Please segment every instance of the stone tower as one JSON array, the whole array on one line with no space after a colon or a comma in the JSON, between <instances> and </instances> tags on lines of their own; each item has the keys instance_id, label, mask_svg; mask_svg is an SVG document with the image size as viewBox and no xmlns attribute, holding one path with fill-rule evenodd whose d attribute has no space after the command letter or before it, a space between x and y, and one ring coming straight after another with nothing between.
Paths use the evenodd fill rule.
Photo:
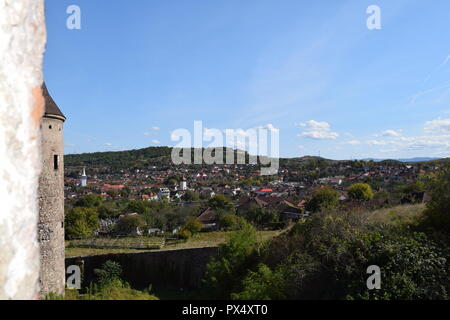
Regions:
<instances>
[{"instance_id":1,"label":"stone tower","mask_svg":"<svg viewBox=\"0 0 450 320\"><path fill-rule=\"evenodd\" d=\"M63 124L66 119L50 95L44 82L42 89L45 102L45 112L41 122L42 142L41 148L42 158L42 169L39 181L39 223L38 225L41 261L40 276L40 287L41 295L45 295L49 293L64 294L65 284L64 207L64 173L63 156L64 152L63 135Z\"/></svg>"}]
</instances>

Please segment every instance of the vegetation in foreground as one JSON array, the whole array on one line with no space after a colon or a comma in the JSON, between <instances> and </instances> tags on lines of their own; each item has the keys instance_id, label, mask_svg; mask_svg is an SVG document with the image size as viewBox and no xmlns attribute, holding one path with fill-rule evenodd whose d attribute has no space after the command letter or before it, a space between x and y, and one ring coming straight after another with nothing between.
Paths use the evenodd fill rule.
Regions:
<instances>
[{"instance_id":1,"label":"vegetation in foreground","mask_svg":"<svg viewBox=\"0 0 450 320\"><path fill-rule=\"evenodd\" d=\"M255 229L250 225L235 233L226 244L221 245L219 255L209 263L205 283L211 291L211 295L218 299L368 299L381 300L450 299L450 245L449 241L450 193L450 170L445 170L429 178L425 185L432 198L423 211L421 206L407 208L416 211L408 214L402 210L380 210L373 212L362 210L323 210L308 220L298 223L289 233L283 234L269 242L262 243L257 240ZM367 267L375 264L381 268L382 285L380 290L368 290L366 285Z\"/></svg>"},{"instance_id":2,"label":"vegetation in foreground","mask_svg":"<svg viewBox=\"0 0 450 320\"><path fill-rule=\"evenodd\" d=\"M120 247L114 247L118 240L114 238L108 238L98 239L98 246L90 246L86 240L74 240L66 241L66 250L65 248L66 257L71 257L95 255L114 253L133 253L153 251L187 249L217 246L226 242L233 231L217 231L215 232L200 232L185 240L170 241L166 241L164 246L159 249L133 249L136 247L135 243L140 243L142 237L131 237L119 239L120 241ZM262 241L270 239L280 234L283 230L272 230L268 231L257 231L257 238Z\"/></svg>"},{"instance_id":3,"label":"vegetation in foreground","mask_svg":"<svg viewBox=\"0 0 450 320\"><path fill-rule=\"evenodd\" d=\"M64 297L52 294L47 295L45 300L157 300L159 299L150 293L150 289L142 291L133 289L130 286L127 282L123 281L121 277L122 271L120 264L112 261L107 261L103 264L101 269L96 269L95 272L97 276L97 280L88 287L82 290L70 289L66 289L65 295Z\"/></svg>"}]
</instances>

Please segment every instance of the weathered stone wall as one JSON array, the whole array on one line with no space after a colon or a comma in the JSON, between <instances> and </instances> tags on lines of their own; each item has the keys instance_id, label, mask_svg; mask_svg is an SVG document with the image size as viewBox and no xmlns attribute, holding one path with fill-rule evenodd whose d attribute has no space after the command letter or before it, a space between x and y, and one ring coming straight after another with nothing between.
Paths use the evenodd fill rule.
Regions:
<instances>
[{"instance_id":1,"label":"weathered stone wall","mask_svg":"<svg viewBox=\"0 0 450 320\"><path fill-rule=\"evenodd\" d=\"M63 294L65 285L64 252L64 182L63 173L64 169L63 156L64 152L63 133L63 120L46 116L42 120L41 124L42 138L42 161L43 165L39 181L39 237L41 256L41 263L40 280L41 296L51 292L59 294ZM55 168L55 155L57 158L56 164L58 168Z\"/></svg>"},{"instance_id":2,"label":"weathered stone wall","mask_svg":"<svg viewBox=\"0 0 450 320\"><path fill-rule=\"evenodd\" d=\"M94 269L101 268L102 264L109 260L117 262L123 267L123 279L130 283L134 288L146 288L151 284L157 286L187 288L198 288L201 284L201 280L206 270L206 266L212 256L216 255L218 251L218 247L209 247L207 248L201 248L163 251L138 253L101 255L66 259L66 267L74 264L82 266L84 281L84 285L88 285L90 281L95 280Z\"/></svg>"},{"instance_id":3,"label":"weathered stone wall","mask_svg":"<svg viewBox=\"0 0 450 320\"><path fill-rule=\"evenodd\" d=\"M38 211L37 190L40 167L40 153L39 124L45 106L41 90L42 78L42 63L46 37L43 0L0 0L0 171L0 299L38 299L39 253L39 248L37 239Z\"/></svg>"}]
</instances>

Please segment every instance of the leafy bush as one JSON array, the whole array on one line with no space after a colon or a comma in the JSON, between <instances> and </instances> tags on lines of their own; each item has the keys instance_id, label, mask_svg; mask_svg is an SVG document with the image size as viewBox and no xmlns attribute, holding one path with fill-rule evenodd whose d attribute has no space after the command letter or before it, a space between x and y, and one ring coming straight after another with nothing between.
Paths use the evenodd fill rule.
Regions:
<instances>
[{"instance_id":1,"label":"leafy bush","mask_svg":"<svg viewBox=\"0 0 450 320\"><path fill-rule=\"evenodd\" d=\"M98 212L92 208L76 207L69 210L65 216L65 232L67 237L72 238L84 238L92 236L94 232L98 229L99 225Z\"/></svg>"},{"instance_id":2,"label":"leafy bush","mask_svg":"<svg viewBox=\"0 0 450 320\"><path fill-rule=\"evenodd\" d=\"M213 209L220 210L218 209L225 210L231 210L233 207L233 202L226 196L222 194L218 194L208 200L208 206L212 208Z\"/></svg>"},{"instance_id":3,"label":"leafy bush","mask_svg":"<svg viewBox=\"0 0 450 320\"><path fill-rule=\"evenodd\" d=\"M365 183L355 183L348 188L348 194L350 199L357 200L362 200L367 201L373 198L374 194L370 185Z\"/></svg>"},{"instance_id":4,"label":"leafy bush","mask_svg":"<svg viewBox=\"0 0 450 320\"><path fill-rule=\"evenodd\" d=\"M66 290L66 294L65 297L54 295L49 295L46 299L53 300L59 300L63 299L70 300L157 300L157 298L150 294L150 288L143 291L132 289L128 283L122 280L121 276L122 272L122 267L118 263L108 260L102 265L101 269L95 269L94 272L97 276L97 281L90 284L85 293L81 293L77 290Z\"/></svg>"},{"instance_id":5,"label":"leafy bush","mask_svg":"<svg viewBox=\"0 0 450 320\"><path fill-rule=\"evenodd\" d=\"M179 238L185 240L186 240L192 237L192 234L189 230L185 229L181 229L179 233L178 234Z\"/></svg>"},{"instance_id":6,"label":"leafy bush","mask_svg":"<svg viewBox=\"0 0 450 320\"><path fill-rule=\"evenodd\" d=\"M271 225L279 220L279 214L277 211L259 207L261 206L253 205L248 208L249 209L244 210L239 213L241 215L249 222L260 228L271 226Z\"/></svg>"},{"instance_id":7,"label":"leafy bush","mask_svg":"<svg viewBox=\"0 0 450 320\"><path fill-rule=\"evenodd\" d=\"M262 300L285 299L285 290L286 282L283 274L280 270L272 271L269 267L264 264L259 264L256 272L250 271L243 280L243 290L239 293L235 293L231 294L232 299L239 300Z\"/></svg>"},{"instance_id":8,"label":"leafy bush","mask_svg":"<svg viewBox=\"0 0 450 320\"><path fill-rule=\"evenodd\" d=\"M145 222L141 215L132 215L121 218L115 227L115 232L121 234L131 234L136 233L139 228L143 228L145 226Z\"/></svg>"},{"instance_id":9,"label":"leafy bush","mask_svg":"<svg viewBox=\"0 0 450 320\"><path fill-rule=\"evenodd\" d=\"M437 243L425 234L412 231L410 227L411 220L405 215L399 215L399 218L405 218L404 222L389 218L380 218L381 214L389 215L389 210L384 210L374 214L362 211L329 211L320 213L305 221L298 222L290 231L272 240L258 250L243 239L238 238L227 244L216 259L212 261L208 267L208 279L220 294L219 298L250 299L426 299L448 299L450 290L450 248ZM368 277L367 266L376 265L381 268L381 290L368 290L366 283Z\"/></svg>"},{"instance_id":10,"label":"leafy bush","mask_svg":"<svg viewBox=\"0 0 450 320\"><path fill-rule=\"evenodd\" d=\"M431 200L427 203L427 207L424 214L423 226L427 228L442 232L447 235L447 241L450 233L450 169L446 169L434 175L426 184L427 193L431 196Z\"/></svg>"},{"instance_id":11,"label":"leafy bush","mask_svg":"<svg viewBox=\"0 0 450 320\"><path fill-rule=\"evenodd\" d=\"M236 292L239 288L240 282L246 274L248 269L252 264L252 257L258 244L256 235L256 231L254 227L247 223L242 229L232 234L228 242L219 246L219 252L217 256L212 258L212 260L208 263L205 278L205 282L210 288L213 295L217 298L230 298L231 292Z\"/></svg>"},{"instance_id":12,"label":"leafy bush","mask_svg":"<svg viewBox=\"0 0 450 320\"><path fill-rule=\"evenodd\" d=\"M337 191L330 187L323 187L314 191L313 195L310 201L309 200L306 206L306 209L313 212L319 212L323 210L331 209L336 208L339 201L338 195Z\"/></svg>"},{"instance_id":13,"label":"leafy bush","mask_svg":"<svg viewBox=\"0 0 450 320\"><path fill-rule=\"evenodd\" d=\"M193 217L189 217L187 220L186 224L184 225L182 229L188 231L193 235L199 232L200 232L203 227L203 225L198 218Z\"/></svg>"},{"instance_id":14,"label":"leafy bush","mask_svg":"<svg viewBox=\"0 0 450 320\"><path fill-rule=\"evenodd\" d=\"M120 264L114 261L108 260L103 264L101 269L93 269L98 279L96 280L100 287L105 287L111 285L118 284L122 283L121 277L122 273L122 268Z\"/></svg>"},{"instance_id":15,"label":"leafy bush","mask_svg":"<svg viewBox=\"0 0 450 320\"><path fill-rule=\"evenodd\" d=\"M90 194L83 197L82 197L75 202L75 206L80 207L84 207L91 208L100 207L103 202L103 197L97 194Z\"/></svg>"},{"instance_id":16,"label":"leafy bush","mask_svg":"<svg viewBox=\"0 0 450 320\"><path fill-rule=\"evenodd\" d=\"M222 230L227 231L232 231L241 230L246 222L244 218L237 216L233 214L225 214L219 217L219 225Z\"/></svg>"}]
</instances>

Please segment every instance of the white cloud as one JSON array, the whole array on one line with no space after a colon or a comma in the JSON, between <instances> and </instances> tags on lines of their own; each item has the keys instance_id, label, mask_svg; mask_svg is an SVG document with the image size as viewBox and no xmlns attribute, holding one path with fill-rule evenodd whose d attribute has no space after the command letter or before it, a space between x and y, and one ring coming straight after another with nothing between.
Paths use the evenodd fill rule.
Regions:
<instances>
[{"instance_id":1,"label":"white cloud","mask_svg":"<svg viewBox=\"0 0 450 320\"><path fill-rule=\"evenodd\" d=\"M388 129L390 130L385 130L380 133L374 134L372 135L375 137L401 137L402 135L402 130L396 130Z\"/></svg>"},{"instance_id":2,"label":"white cloud","mask_svg":"<svg viewBox=\"0 0 450 320\"><path fill-rule=\"evenodd\" d=\"M155 144L160 144L160 141L158 140L152 140L151 142Z\"/></svg>"},{"instance_id":3,"label":"white cloud","mask_svg":"<svg viewBox=\"0 0 450 320\"><path fill-rule=\"evenodd\" d=\"M365 144L374 145L385 145L394 143L392 141L380 140L370 140L365 142L367 143Z\"/></svg>"},{"instance_id":4,"label":"white cloud","mask_svg":"<svg viewBox=\"0 0 450 320\"><path fill-rule=\"evenodd\" d=\"M432 133L450 133L450 119L442 119L440 118L438 119L426 122L424 128L425 132Z\"/></svg>"},{"instance_id":5,"label":"white cloud","mask_svg":"<svg viewBox=\"0 0 450 320\"><path fill-rule=\"evenodd\" d=\"M109 143L105 143L105 146L112 146L114 144L107 142Z\"/></svg>"},{"instance_id":6,"label":"white cloud","mask_svg":"<svg viewBox=\"0 0 450 320\"><path fill-rule=\"evenodd\" d=\"M361 144L361 141L357 140L350 140L352 141L348 141L343 144L353 145L357 145Z\"/></svg>"},{"instance_id":7,"label":"white cloud","mask_svg":"<svg viewBox=\"0 0 450 320\"><path fill-rule=\"evenodd\" d=\"M152 131L153 130L157 131L161 129L160 128L159 126L156 126L152 127Z\"/></svg>"},{"instance_id":8,"label":"white cloud","mask_svg":"<svg viewBox=\"0 0 450 320\"><path fill-rule=\"evenodd\" d=\"M314 139L336 139L339 135L338 133L331 131L331 127L329 123L325 122L321 122L313 120L311 120L304 123L299 123L298 125L306 129L305 130L305 131L298 135L300 137Z\"/></svg>"},{"instance_id":9,"label":"white cloud","mask_svg":"<svg viewBox=\"0 0 450 320\"><path fill-rule=\"evenodd\" d=\"M400 131L402 130L386 130L381 133L382 136L393 137L399 137L401 136L401 132Z\"/></svg>"},{"instance_id":10,"label":"white cloud","mask_svg":"<svg viewBox=\"0 0 450 320\"><path fill-rule=\"evenodd\" d=\"M269 123L267 124L266 125L257 127L259 129L265 129L271 132L277 131L280 130L276 128L272 125L274 124Z\"/></svg>"}]
</instances>

